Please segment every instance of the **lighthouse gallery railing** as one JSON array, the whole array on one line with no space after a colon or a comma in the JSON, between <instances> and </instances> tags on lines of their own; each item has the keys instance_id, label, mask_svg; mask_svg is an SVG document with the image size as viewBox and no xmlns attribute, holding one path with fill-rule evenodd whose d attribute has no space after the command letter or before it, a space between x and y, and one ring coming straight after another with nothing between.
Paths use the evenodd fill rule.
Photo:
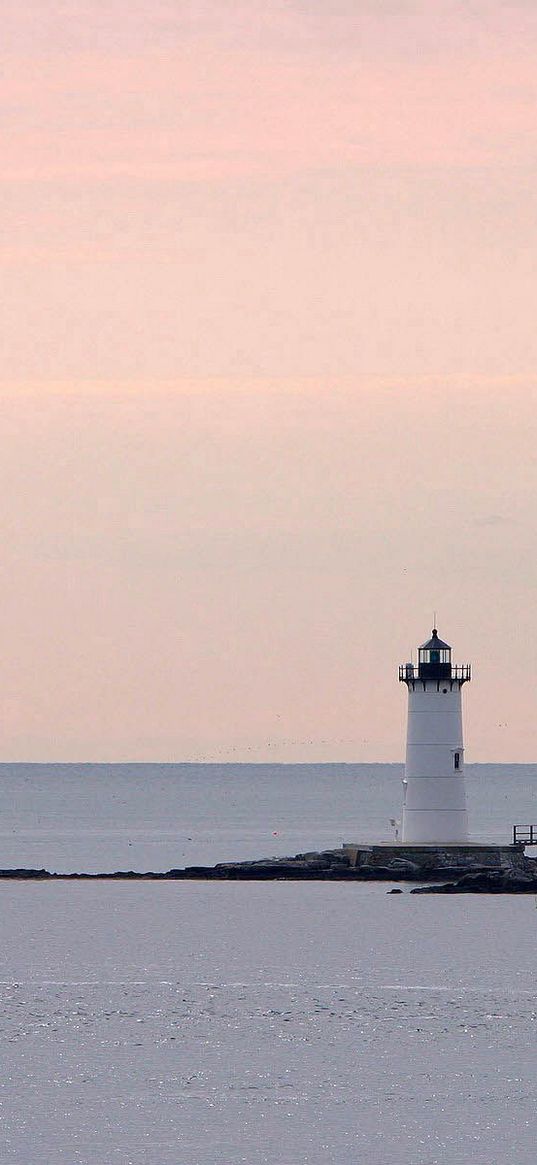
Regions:
<instances>
[{"instance_id":1,"label":"lighthouse gallery railing","mask_svg":"<svg viewBox=\"0 0 537 1165\"><path fill-rule=\"evenodd\" d=\"M450 680L457 681L467 682L471 680L471 665L467 664L463 665L451 665ZM410 680L417 680L420 678L418 665L411 664L407 663L399 666L399 680L403 682Z\"/></svg>"}]
</instances>

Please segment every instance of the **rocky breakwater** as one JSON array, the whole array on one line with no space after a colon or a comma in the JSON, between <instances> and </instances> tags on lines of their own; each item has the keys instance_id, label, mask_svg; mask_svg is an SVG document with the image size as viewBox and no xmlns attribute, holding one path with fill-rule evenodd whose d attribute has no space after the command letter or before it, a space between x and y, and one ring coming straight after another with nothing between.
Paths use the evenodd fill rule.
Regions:
<instances>
[{"instance_id":1,"label":"rocky breakwater","mask_svg":"<svg viewBox=\"0 0 537 1165\"><path fill-rule=\"evenodd\" d=\"M468 886L475 892L486 892L486 887L503 886L507 878L511 892L520 892L515 888L516 880L525 886L537 868L537 863L525 857L522 849L511 846L435 846L347 845L340 848L300 853L292 857L275 857L252 861L218 863L213 866L194 866L158 872L121 871L102 873L85 873L57 874L45 870L22 869L0 870L0 879L39 880L242 880L375 881L444 883L429 889L441 892L458 892L458 887L469 878ZM501 889L490 892L507 892Z\"/></svg>"}]
</instances>

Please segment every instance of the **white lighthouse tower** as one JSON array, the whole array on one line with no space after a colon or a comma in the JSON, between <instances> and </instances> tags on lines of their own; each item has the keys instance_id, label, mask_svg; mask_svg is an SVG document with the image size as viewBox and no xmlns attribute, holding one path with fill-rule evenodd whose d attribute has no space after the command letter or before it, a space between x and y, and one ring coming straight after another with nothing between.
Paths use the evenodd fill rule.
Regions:
<instances>
[{"instance_id":1,"label":"white lighthouse tower","mask_svg":"<svg viewBox=\"0 0 537 1165\"><path fill-rule=\"evenodd\" d=\"M430 639L419 648L418 665L407 664L400 667L399 678L408 688L408 725L401 837L402 844L449 844L468 842L468 827L464 780L464 761L462 711L462 686L472 678L470 665L455 666L451 663L451 646L439 639L436 627Z\"/></svg>"}]
</instances>

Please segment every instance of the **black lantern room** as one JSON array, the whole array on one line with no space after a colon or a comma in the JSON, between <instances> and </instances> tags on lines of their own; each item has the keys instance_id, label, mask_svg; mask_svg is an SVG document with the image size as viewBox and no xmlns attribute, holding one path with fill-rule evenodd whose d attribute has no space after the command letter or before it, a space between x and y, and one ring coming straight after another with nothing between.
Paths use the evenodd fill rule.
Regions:
<instances>
[{"instance_id":1,"label":"black lantern room","mask_svg":"<svg viewBox=\"0 0 537 1165\"><path fill-rule=\"evenodd\" d=\"M419 648L418 659L418 677L422 679L443 680L450 680L452 676L451 647L439 638L436 628L432 632L432 637Z\"/></svg>"}]
</instances>

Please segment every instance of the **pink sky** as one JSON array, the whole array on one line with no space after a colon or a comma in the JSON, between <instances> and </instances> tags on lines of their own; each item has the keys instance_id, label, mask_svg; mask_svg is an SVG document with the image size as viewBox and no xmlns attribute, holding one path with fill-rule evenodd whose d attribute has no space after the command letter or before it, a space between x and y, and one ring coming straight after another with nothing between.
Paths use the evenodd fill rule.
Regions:
<instances>
[{"instance_id":1,"label":"pink sky","mask_svg":"<svg viewBox=\"0 0 537 1165\"><path fill-rule=\"evenodd\" d=\"M396 760L404 753L404 697L395 680L395 667L429 631L433 609L460 662L473 661L476 680L468 691L468 758L537 761L535 588L536 584L535 329L537 10L531 3L221 3L7 2L3 13L1 239L3 290L0 425L4 549L0 586L3 659L0 711L4 759Z\"/></svg>"}]
</instances>

